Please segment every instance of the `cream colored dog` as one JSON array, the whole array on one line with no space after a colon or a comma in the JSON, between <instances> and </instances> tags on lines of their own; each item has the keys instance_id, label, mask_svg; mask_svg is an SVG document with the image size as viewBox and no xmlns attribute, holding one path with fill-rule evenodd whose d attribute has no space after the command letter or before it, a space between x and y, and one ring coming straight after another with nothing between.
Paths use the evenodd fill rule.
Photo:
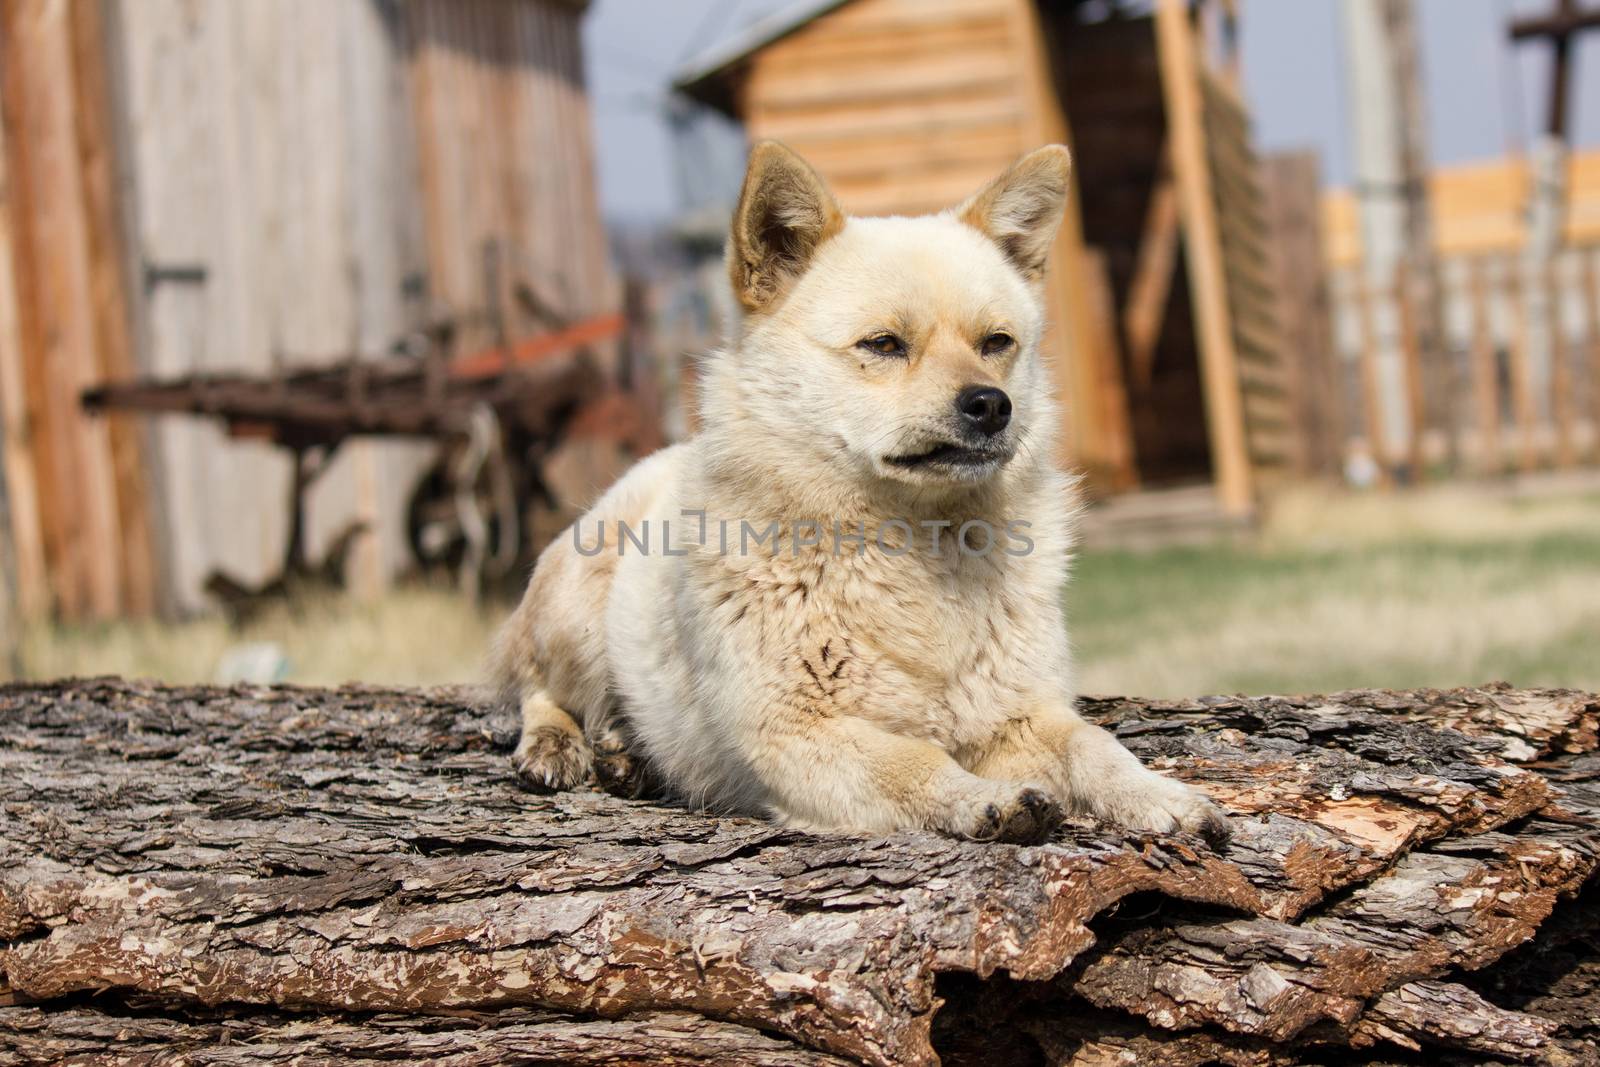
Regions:
<instances>
[{"instance_id":1,"label":"cream colored dog","mask_svg":"<svg viewBox=\"0 0 1600 1067\"><path fill-rule=\"evenodd\" d=\"M603 779L629 779L632 751L673 796L717 810L762 814L800 828L861 831L925 828L978 840L1039 841L1067 809L1138 828L1226 835L1227 822L1201 792L1148 770L1110 735L1077 715L1062 604L1075 508L1073 482L1051 464L1056 413L1038 353L1043 325L1039 285L1069 187L1069 153L1054 145L1029 154L960 208L929 218L845 218L815 171L781 144L754 148L728 246L730 280L747 314L734 345L706 363L699 435L641 461L540 558L522 602L496 642L497 677L524 720L516 766L536 788L566 789L597 769Z\"/></svg>"}]
</instances>

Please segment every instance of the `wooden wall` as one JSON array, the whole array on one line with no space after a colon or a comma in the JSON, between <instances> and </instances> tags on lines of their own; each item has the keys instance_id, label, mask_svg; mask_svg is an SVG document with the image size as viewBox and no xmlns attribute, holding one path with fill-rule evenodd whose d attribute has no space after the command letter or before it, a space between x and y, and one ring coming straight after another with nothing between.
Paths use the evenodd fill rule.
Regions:
<instances>
[{"instance_id":1,"label":"wooden wall","mask_svg":"<svg viewBox=\"0 0 1600 1067\"><path fill-rule=\"evenodd\" d=\"M315 4L230 3L225 0L117 0L114 38L121 75L131 257L142 277L141 347L145 372L164 377L196 371L247 370L265 373L287 362L318 362L381 349L407 322L402 283L422 270L406 163L403 64L381 8L364 0L328 0ZM205 420L164 418L154 423L165 570L174 607L185 612L204 608L203 581L217 567L248 584L276 574L285 548L290 471L287 457L263 443L226 440L220 426ZM350 447L319 485L310 503L311 549L350 521L365 520L383 533L357 551L355 579L368 584L400 562L398 489L409 472L401 445Z\"/></svg>"},{"instance_id":2,"label":"wooden wall","mask_svg":"<svg viewBox=\"0 0 1600 1067\"><path fill-rule=\"evenodd\" d=\"M514 319L524 313L503 289L517 279L530 283L554 309L572 320L616 310L621 302L600 220L588 98L584 90L580 35L581 4L493 0L413 0L403 8L402 33L408 58L418 176L431 296L450 307L478 306L485 300L484 243L494 241L500 250L502 291L495 294L514 318L510 328L539 328L537 321Z\"/></svg>"},{"instance_id":3,"label":"wooden wall","mask_svg":"<svg viewBox=\"0 0 1600 1067\"><path fill-rule=\"evenodd\" d=\"M827 179L849 212L863 215L912 214L943 210L970 195L1027 149L1029 107L1018 61L1018 27L1005 3L994 0L857 0L818 19L761 52L745 84L741 109L753 138L779 138L807 158Z\"/></svg>"},{"instance_id":4,"label":"wooden wall","mask_svg":"<svg viewBox=\"0 0 1600 1067\"><path fill-rule=\"evenodd\" d=\"M0 410L20 605L29 616L52 608L70 616L99 618L151 610L156 589L141 433L128 419L86 419L78 407L79 390L104 378L127 375L134 366L129 308L130 288L121 251L115 163L110 147L113 99L108 88L99 5L55 0L19 0L0 5L0 227Z\"/></svg>"},{"instance_id":5,"label":"wooden wall","mask_svg":"<svg viewBox=\"0 0 1600 1067\"><path fill-rule=\"evenodd\" d=\"M525 277L560 311L577 317L617 306L597 206L578 38L583 4L553 0L317 0L313 3L219 0L22 0L0 4L5 149L0 162L0 387L12 528L23 576L46 575L33 599L72 617L146 609L155 600L176 613L205 608L204 578L218 567L249 584L276 574L286 545L287 457L263 444L228 440L214 423L177 417L137 424L81 416L78 391L105 378L273 368L381 353L400 333L434 315L478 310L507 298L511 278ZM432 448L412 443L348 444L309 499L312 556L352 521L368 524L348 574L358 588L375 589L405 564L405 500ZM499 241L501 292L486 292L484 243Z\"/></svg>"}]
</instances>

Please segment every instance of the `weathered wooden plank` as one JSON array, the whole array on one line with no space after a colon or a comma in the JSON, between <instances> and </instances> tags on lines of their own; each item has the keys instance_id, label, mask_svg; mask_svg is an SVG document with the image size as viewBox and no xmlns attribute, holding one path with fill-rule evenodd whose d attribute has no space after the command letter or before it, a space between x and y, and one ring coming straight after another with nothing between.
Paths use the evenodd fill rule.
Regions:
<instances>
[{"instance_id":1,"label":"weathered wooden plank","mask_svg":"<svg viewBox=\"0 0 1600 1067\"><path fill-rule=\"evenodd\" d=\"M1391 466L1396 458L1384 424L1376 321L1376 298L1362 276L1351 275L1350 291L1355 304L1359 338L1358 354L1361 404L1365 433L1371 456L1379 469L1381 482L1387 484L1392 477Z\"/></svg>"},{"instance_id":2,"label":"weathered wooden plank","mask_svg":"<svg viewBox=\"0 0 1600 1067\"><path fill-rule=\"evenodd\" d=\"M33 390L37 454L42 466L37 482L40 518L56 606L70 616L108 617L120 610L122 590L116 486L106 425L82 417L76 394L97 381L93 271L83 163L79 142L77 82L74 72L72 20L67 4L23 0L0 11L0 61L4 68L3 103L15 210L18 299L27 388Z\"/></svg>"},{"instance_id":3,"label":"weathered wooden plank","mask_svg":"<svg viewBox=\"0 0 1600 1067\"><path fill-rule=\"evenodd\" d=\"M118 184L121 174L115 155L118 142L112 112L115 102L110 81L110 64L102 6L97 3L69 4L77 143L80 155L89 270L90 306L86 309L92 323L94 381L121 380L134 376L136 367L122 204ZM149 510L148 460L143 429L127 416L112 416L105 429L113 484L120 580L120 612L146 616L156 608L156 553Z\"/></svg>"},{"instance_id":4,"label":"weathered wooden plank","mask_svg":"<svg viewBox=\"0 0 1600 1067\"><path fill-rule=\"evenodd\" d=\"M33 448L34 426L27 391L27 361L24 354L15 266L24 236L19 233L16 215L15 188L8 169L7 123L0 120L0 436L0 461L7 493L8 527L4 535L9 540L13 559L16 602L14 606L19 620L36 618L48 608L50 596L38 498L38 461ZM0 103L0 116L7 114Z\"/></svg>"}]
</instances>

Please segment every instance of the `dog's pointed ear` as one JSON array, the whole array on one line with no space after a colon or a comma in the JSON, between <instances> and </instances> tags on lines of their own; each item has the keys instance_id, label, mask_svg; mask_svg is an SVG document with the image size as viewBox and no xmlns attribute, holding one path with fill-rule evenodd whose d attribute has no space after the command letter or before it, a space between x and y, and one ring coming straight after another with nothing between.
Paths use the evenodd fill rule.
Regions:
<instances>
[{"instance_id":1,"label":"dog's pointed ear","mask_svg":"<svg viewBox=\"0 0 1600 1067\"><path fill-rule=\"evenodd\" d=\"M843 228L844 216L819 176L806 162L788 148L774 141L763 141L753 148L731 229L727 258L730 278L736 296L747 310L756 311L768 305L804 270L820 244Z\"/></svg>"},{"instance_id":2,"label":"dog's pointed ear","mask_svg":"<svg viewBox=\"0 0 1600 1067\"><path fill-rule=\"evenodd\" d=\"M1070 183L1070 154L1063 145L1046 145L1021 158L987 186L955 210L959 219L991 238L1014 265L1030 280L1042 276L1048 255L1063 216Z\"/></svg>"}]
</instances>

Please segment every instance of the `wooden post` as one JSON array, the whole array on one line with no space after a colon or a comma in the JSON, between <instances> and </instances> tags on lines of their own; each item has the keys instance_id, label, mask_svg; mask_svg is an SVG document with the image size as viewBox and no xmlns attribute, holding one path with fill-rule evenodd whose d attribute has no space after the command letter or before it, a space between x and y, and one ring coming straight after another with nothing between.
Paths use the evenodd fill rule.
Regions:
<instances>
[{"instance_id":1,"label":"wooden post","mask_svg":"<svg viewBox=\"0 0 1600 1067\"><path fill-rule=\"evenodd\" d=\"M1389 463L1416 466L1417 440L1428 427L1419 415L1436 425L1446 421L1457 401L1455 375L1443 373L1444 352L1427 182L1429 170L1426 131L1419 80L1416 22L1411 0L1342 0L1355 157L1363 271L1374 293L1393 288L1393 318L1386 307L1374 315L1386 434L1394 448ZM1428 396L1413 386L1420 377L1439 399L1431 405L1417 403ZM1427 364L1429 374L1414 371L1412 364ZM1409 318L1409 338L1399 321Z\"/></svg>"},{"instance_id":2,"label":"wooden post","mask_svg":"<svg viewBox=\"0 0 1600 1067\"><path fill-rule=\"evenodd\" d=\"M109 435L104 424L85 418L78 404L79 392L97 380L90 220L86 217L69 5L38 0L0 4L0 65L4 71L4 120L7 126L8 171L14 183L19 315L30 397L39 418L40 510L57 608L67 614L110 617L121 607L120 532Z\"/></svg>"},{"instance_id":3,"label":"wooden post","mask_svg":"<svg viewBox=\"0 0 1600 1067\"><path fill-rule=\"evenodd\" d=\"M1422 342L1413 283L1414 278L1409 264L1402 260L1395 264L1393 290L1399 317L1399 340L1404 372L1405 399L1413 432L1409 437L1406 461L1411 481L1421 481L1424 473L1425 388L1422 364Z\"/></svg>"},{"instance_id":4,"label":"wooden post","mask_svg":"<svg viewBox=\"0 0 1600 1067\"><path fill-rule=\"evenodd\" d=\"M1529 366L1528 339L1528 319L1520 273L1514 265L1505 274L1502 282L1504 296L1510 310L1510 381L1513 415L1517 430L1518 465L1522 471L1532 471L1537 465L1536 408Z\"/></svg>"},{"instance_id":5,"label":"wooden post","mask_svg":"<svg viewBox=\"0 0 1600 1067\"><path fill-rule=\"evenodd\" d=\"M1587 345L1588 393L1593 453L1600 459L1600 274L1595 265L1597 250L1591 247L1583 250L1581 261L1581 295L1585 312L1586 337Z\"/></svg>"},{"instance_id":6,"label":"wooden post","mask_svg":"<svg viewBox=\"0 0 1600 1067\"><path fill-rule=\"evenodd\" d=\"M1358 269L1353 274L1353 290L1356 300L1360 337L1360 376L1363 414L1366 433L1375 465L1380 472L1380 483L1386 485L1392 483L1392 467L1388 461L1390 450L1382 405L1378 357L1377 333L1374 319L1373 296L1364 273Z\"/></svg>"},{"instance_id":7,"label":"wooden post","mask_svg":"<svg viewBox=\"0 0 1600 1067\"><path fill-rule=\"evenodd\" d=\"M0 476L7 486L8 530L1 537L9 536L15 577L16 611L21 620L35 619L48 609L50 597L36 483L38 459L33 446L34 427L27 395L27 381L13 261L19 250L19 230L15 212L14 188L8 169L7 128L0 122Z\"/></svg>"},{"instance_id":8,"label":"wooden post","mask_svg":"<svg viewBox=\"0 0 1600 1067\"><path fill-rule=\"evenodd\" d=\"M92 301L89 310L94 336L92 371L97 380L128 380L136 375L132 317L115 154L117 138L111 113L113 105L106 34L99 2L70 4L78 143L82 166L83 198ZM115 494L116 527L119 535L115 545L121 580L121 612L146 616L154 611L156 596L155 550L149 509L150 489L147 477L143 431L133 417L119 413L107 417L105 430Z\"/></svg>"},{"instance_id":9,"label":"wooden post","mask_svg":"<svg viewBox=\"0 0 1600 1067\"><path fill-rule=\"evenodd\" d=\"M1474 404L1477 418L1479 442L1479 468L1487 473L1501 470L1500 407L1498 368L1485 277L1485 264L1482 258L1474 257L1467 262L1467 284L1471 318L1471 361Z\"/></svg>"},{"instance_id":10,"label":"wooden post","mask_svg":"<svg viewBox=\"0 0 1600 1067\"><path fill-rule=\"evenodd\" d=\"M1190 288L1200 345L1202 378L1216 489L1223 512L1237 516L1249 515L1253 509L1253 489L1236 358L1231 329L1221 246L1205 146L1198 53L1184 0L1158 0L1155 12L1157 40L1175 178L1178 191Z\"/></svg>"},{"instance_id":11,"label":"wooden post","mask_svg":"<svg viewBox=\"0 0 1600 1067\"><path fill-rule=\"evenodd\" d=\"M1555 428L1555 462L1558 467L1571 467L1576 461L1575 444L1573 438L1574 407L1572 393L1571 352L1562 323L1562 309L1559 255L1546 259L1541 280L1548 299L1545 305L1551 364L1550 384L1551 388L1550 404Z\"/></svg>"},{"instance_id":12,"label":"wooden post","mask_svg":"<svg viewBox=\"0 0 1600 1067\"><path fill-rule=\"evenodd\" d=\"M1537 417L1551 416L1555 428L1557 465L1567 465L1575 460L1572 441L1568 356L1559 321L1560 294L1554 269L1564 238L1569 169L1568 100L1574 37L1600 28L1600 10L1580 10L1576 0L1558 0L1549 12L1512 19L1508 29L1512 42L1547 41L1552 47L1545 127L1533 146L1526 243L1521 256L1523 311L1521 325L1522 362L1530 393L1529 400Z\"/></svg>"}]
</instances>

